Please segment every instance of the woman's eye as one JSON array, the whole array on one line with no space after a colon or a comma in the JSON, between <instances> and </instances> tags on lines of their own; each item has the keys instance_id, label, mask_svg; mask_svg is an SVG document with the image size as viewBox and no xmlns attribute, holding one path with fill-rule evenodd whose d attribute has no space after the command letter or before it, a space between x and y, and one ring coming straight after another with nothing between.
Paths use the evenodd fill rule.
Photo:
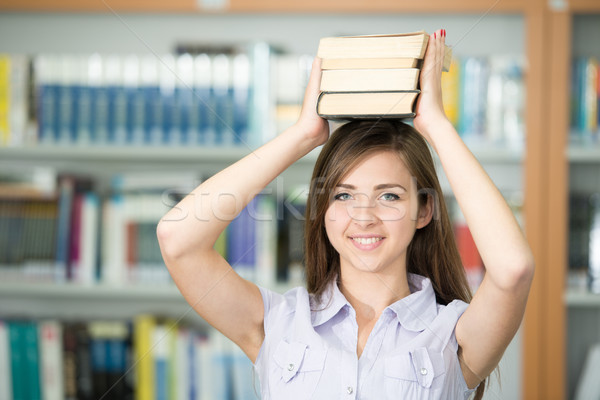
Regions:
<instances>
[{"instance_id":1,"label":"woman's eye","mask_svg":"<svg viewBox=\"0 0 600 400\"><path fill-rule=\"evenodd\" d=\"M397 194L391 193L386 193L381 196L382 200L391 201L399 200L400 198Z\"/></svg>"},{"instance_id":2,"label":"woman's eye","mask_svg":"<svg viewBox=\"0 0 600 400\"><path fill-rule=\"evenodd\" d=\"M351 199L351 195L347 193L340 193L336 195L335 195L334 199L337 200L346 201L344 200L349 200Z\"/></svg>"}]
</instances>

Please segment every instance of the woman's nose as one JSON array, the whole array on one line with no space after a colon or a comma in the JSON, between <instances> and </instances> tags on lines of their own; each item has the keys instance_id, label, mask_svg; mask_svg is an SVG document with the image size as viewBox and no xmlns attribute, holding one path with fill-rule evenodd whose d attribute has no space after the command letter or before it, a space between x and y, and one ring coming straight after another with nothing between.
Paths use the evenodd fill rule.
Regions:
<instances>
[{"instance_id":1,"label":"woman's nose","mask_svg":"<svg viewBox=\"0 0 600 400\"><path fill-rule=\"evenodd\" d=\"M354 196L357 200L350 205L351 209L349 210L349 214L353 220L353 222L361 226L368 226L373 224L378 221L376 205L374 201L365 195Z\"/></svg>"}]
</instances>

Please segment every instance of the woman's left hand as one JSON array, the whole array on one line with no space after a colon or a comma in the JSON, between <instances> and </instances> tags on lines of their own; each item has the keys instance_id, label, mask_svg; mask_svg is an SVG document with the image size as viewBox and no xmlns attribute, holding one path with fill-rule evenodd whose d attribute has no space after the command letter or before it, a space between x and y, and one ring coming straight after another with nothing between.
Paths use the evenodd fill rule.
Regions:
<instances>
[{"instance_id":1,"label":"woman's left hand","mask_svg":"<svg viewBox=\"0 0 600 400\"><path fill-rule=\"evenodd\" d=\"M445 53L445 38L446 34L445 30L441 29L430 36L420 76L420 88L421 92L417 101L416 108L416 115L413 121L415 128L430 142L430 134L435 127L440 123L446 123L448 120L444 112L442 99L441 78L442 71Z\"/></svg>"}]
</instances>

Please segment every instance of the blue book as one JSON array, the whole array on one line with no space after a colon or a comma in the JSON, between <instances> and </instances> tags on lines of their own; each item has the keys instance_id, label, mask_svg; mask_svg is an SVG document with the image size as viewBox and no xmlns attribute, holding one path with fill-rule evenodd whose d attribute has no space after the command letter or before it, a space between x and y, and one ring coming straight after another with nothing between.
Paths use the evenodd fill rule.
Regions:
<instances>
[{"instance_id":1,"label":"blue book","mask_svg":"<svg viewBox=\"0 0 600 400\"><path fill-rule=\"evenodd\" d=\"M129 144L141 145L144 141L144 134L146 115L146 103L144 90L140 85L140 60L135 56L129 56L124 60L123 71L123 88L126 98L126 117L119 114L119 110L123 110L119 106L120 97L115 98L114 111L115 125L119 126L125 118L127 137L126 142Z\"/></svg>"},{"instance_id":2,"label":"blue book","mask_svg":"<svg viewBox=\"0 0 600 400\"><path fill-rule=\"evenodd\" d=\"M71 144L75 142L76 126L75 116L77 112L78 90L78 86L74 83L77 72L77 63L74 57L67 56L63 56L61 60L61 78L58 90L58 126L56 142L62 144Z\"/></svg>"},{"instance_id":3,"label":"blue book","mask_svg":"<svg viewBox=\"0 0 600 400\"><path fill-rule=\"evenodd\" d=\"M38 97L38 139L40 143L45 144L54 143L58 134L58 92L59 88L58 81L58 73L59 69L58 60L54 57L46 55L42 55L35 59L35 72L37 80Z\"/></svg>"},{"instance_id":4,"label":"blue book","mask_svg":"<svg viewBox=\"0 0 600 400\"><path fill-rule=\"evenodd\" d=\"M173 117L173 125L177 129L173 131L172 136L179 136L179 141L175 143L181 145L195 145L197 142L197 131L191 134L191 123L190 119L192 110L193 99L194 73L194 60L192 56L188 54L182 54L177 59L177 78L175 84L175 107Z\"/></svg>"},{"instance_id":5,"label":"blue book","mask_svg":"<svg viewBox=\"0 0 600 400\"><path fill-rule=\"evenodd\" d=\"M462 62L460 83L461 81L460 94L461 101L459 108L459 132L463 137L468 138L479 137L483 136L486 130L485 125L486 121L485 118L487 98L488 70L487 63L484 58L476 57L467 57Z\"/></svg>"},{"instance_id":6,"label":"blue book","mask_svg":"<svg viewBox=\"0 0 600 400\"><path fill-rule=\"evenodd\" d=\"M101 327L102 322L96 323L94 322L89 325L90 336L89 341L89 348L91 359L91 368L92 384L94 397L99 398L105 395L109 387L107 378L108 344L107 339L100 334ZM95 327L100 327L99 330Z\"/></svg>"},{"instance_id":7,"label":"blue book","mask_svg":"<svg viewBox=\"0 0 600 400\"><path fill-rule=\"evenodd\" d=\"M109 106L111 101L114 101L111 98L114 94L109 87L103 86L92 86L90 90L92 97L92 102L91 107L92 111L90 121L91 129L91 142L98 144L105 145L109 143L109 130L112 126L109 128L109 114L110 110Z\"/></svg>"},{"instance_id":8,"label":"blue book","mask_svg":"<svg viewBox=\"0 0 600 400\"><path fill-rule=\"evenodd\" d=\"M239 54L234 57L233 64L233 77L232 90L234 115L233 116L233 145L238 146L248 145L249 139L250 100L252 96L250 84L251 76L250 60L246 54Z\"/></svg>"},{"instance_id":9,"label":"blue book","mask_svg":"<svg viewBox=\"0 0 600 400\"><path fill-rule=\"evenodd\" d=\"M60 178L59 187L59 196L56 246L55 259L54 277L57 282L61 282L67 279L67 270L70 254L70 246L71 222L72 208L75 189L75 182L73 177L64 176Z\"/></svg>"},{"instance_id":10,"label":"blue book","mask_svg":"<svg viewBox=\"0 0 600 400\"><path fill-rule=\"evenodd\" d=\"M155 374L155 400L167 400L169 396L168 377L168 363L169 353L167 329L165 325L161 324L155 327L153 333L153 351Z\"/></svg>"},{"instance_id":11,"label":"blue book","mask_svg":"<svg viewBox=\"0 0 600 400\"><path fill-rule=\"evenodd\" d=\"M191 95L191 102L189 118L189 140L190 144L207 144L210 133L210 122L214 115L212 107L211 90L211 58L206 54L200 54L193 58L193 91Z\"/></svg>"},{"instance_id":12,"label":"blue book","mask_svg":"<svg viewBox=\"0 0 600 400\"><path fill-rule=\"evenodd\" d=\"M214 138L209 144L221 147L232 145L234 136L234 113L231 63L230 56L223 54L219 54L214 57L212 67L212 87L213 105L211 119L212 124L211 129L214 134Z\"/></svg>"},{"instance_id":13,"label":"blue book","mask_svg":"<svg viewBox=\"0 0 600 400\"><path fill-rule=\"evenodd\" d=\"M228 226L227 243L227 259L234 269L243 277L247 279L253 279L256 261L257 248L256 237L256 221L258 196L252 200Z\"/></svg>"}]
</instances>

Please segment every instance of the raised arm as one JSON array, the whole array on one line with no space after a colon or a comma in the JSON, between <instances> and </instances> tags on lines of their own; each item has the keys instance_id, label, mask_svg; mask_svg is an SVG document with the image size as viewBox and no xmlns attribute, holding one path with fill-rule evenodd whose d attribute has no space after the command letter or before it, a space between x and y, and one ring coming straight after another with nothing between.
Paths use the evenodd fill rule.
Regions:
<instances>
[{"instance_id":1,"label":"raised arm","mask_svg":"<svg viewBox=\"0 0 600 400\"><path fill-rule=\"evenodd\" d=\"M418 105L414 125L425 137L436 151L485 265L486 274L469 306L457 323L455 332L459 347L459 354L463 374L469 387L474 387L493 371L519 327L523 316L534 270L534 263L530 248L510 209L500 193L474 156L468 149L444 114L441 97L441 71L444 52L445 31L438 31L430 39L421 78L421 95Z\"/></svg>"},{"instance_id":2,"label":"raised arm","mask_svg":"<svg viewBox=\"0 0 600 400\"><path fill-rule=\"evenodd\" d=\"M204 182L188 195L160 220L157 233L162 254L171 275L188 303L209 323L242 348L249 358L254 362L264 338L263 320L264 314L262 297L256 285L238 276L227 262L213 248L218 237L235 216L268 184L289 166L316 147L327 140L329 133L328 123L316 115L316 102L320 81L320 59L315 59L305 97L301 115L297 123L263 146Z\"/></svg>"}]
</instances>

